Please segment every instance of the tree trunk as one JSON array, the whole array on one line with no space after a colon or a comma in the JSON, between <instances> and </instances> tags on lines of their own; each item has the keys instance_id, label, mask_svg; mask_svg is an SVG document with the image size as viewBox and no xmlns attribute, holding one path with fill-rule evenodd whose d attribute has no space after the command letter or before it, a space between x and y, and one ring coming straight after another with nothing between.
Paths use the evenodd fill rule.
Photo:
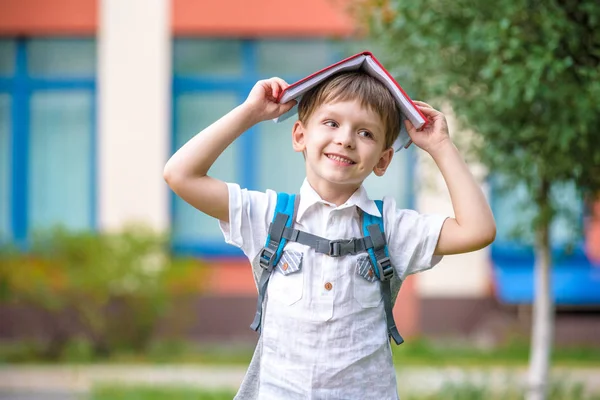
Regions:
<instances>
[{"instance_id":1,"label":"tree trunk","mask_svg":"<svg viewBox=\"0 0 600 400\"><path fill-rule=\"evenodd\" d=\"M547 211L549 207L549 186L548 182L543 182L538 193L537 199L538 211L542 217L542 221L536 229L535 240L535 262L534 281L535 291L533 309L533 320L529 366L529 376L527 400L543 400L547 397L549 382L549 369L551 350L553 341L554 319L554 304L551 275L551 257L549 231L550 221Z\"/></svg>"}]
</instances>

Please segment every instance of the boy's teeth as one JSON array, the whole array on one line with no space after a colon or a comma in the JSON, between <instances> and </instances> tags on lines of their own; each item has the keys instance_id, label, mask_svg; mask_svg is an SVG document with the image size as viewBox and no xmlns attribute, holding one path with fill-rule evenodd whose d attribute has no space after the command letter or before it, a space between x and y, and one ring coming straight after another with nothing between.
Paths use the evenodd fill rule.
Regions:
<instances>
[{"instance_id":1,"label":"boy's teeth","mask_svg":"<svg viewBox=\"0 0 600 400\"><path fill-rule=\"evenodd\" d=\"M353 161L339 156L333 155L328 155L328 159L329 158L333 160L350 164L354 163L353 162Z\"/></svg>"}]
</instances>

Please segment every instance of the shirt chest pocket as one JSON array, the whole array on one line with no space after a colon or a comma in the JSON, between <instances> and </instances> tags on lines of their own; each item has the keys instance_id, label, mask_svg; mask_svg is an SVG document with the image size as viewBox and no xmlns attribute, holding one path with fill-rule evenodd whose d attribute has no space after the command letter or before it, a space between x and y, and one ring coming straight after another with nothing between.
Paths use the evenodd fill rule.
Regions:
<instances>
[{"instance_id":1,"label":"shirt chest pocket","mask_svg":"<svg viewBox=\"0 0 600 400\"><path fill-rule=\"evenodd\" d=\"M365 255L360 257L356 260L355 271L353 275L354 281L354 297L359 304L364 308L370 308L377 307L382 300L381 285L380 281L375 274L369 256Z\"/></svg>"},{"instance_id":2,"label":"shirt chest pocket","mask_svg":"<svg viewBox=\"0 0 600 400\"><path fill-rule=\"evenodd\" d=\"M302 298L304 287L304 274L302 269L303 253L298 251L290 250L285 250L276 266L271 274L270 280L268 286L268 296L270 300L276 301L287 305L291 305L297 302Z\"/></svg>"}]
</instances>

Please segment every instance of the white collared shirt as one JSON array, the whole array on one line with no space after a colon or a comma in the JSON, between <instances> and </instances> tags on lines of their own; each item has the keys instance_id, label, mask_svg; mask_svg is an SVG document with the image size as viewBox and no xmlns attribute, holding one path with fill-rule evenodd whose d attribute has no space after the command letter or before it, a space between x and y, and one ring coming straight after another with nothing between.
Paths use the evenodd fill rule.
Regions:
<instances>
[{"instance_id":1,"label":"white collared shirt","mask_svg":"<svg viewBox=\"0 0 600 400\"><path fill-rule=\"evenodd\" d=\"M268 287L260 343L244 383L248 385L249 376L256 380L257 399L397 399L397 387L379 281L370 279L359 271L360 260L366 255L349 255L335 258L315 252L313 248L289 241L284 250L289 253L285 259L294 264L294 268L279 264L272 274ZM387 196L384 200L384 225L390 258L396 273L402 280L407 276L430 268L439 262L441 258L433 255L445 217L437 215L423 215L411 210L397 209L395 199ZM344 205L337 206L322 200L305 179L300 191L300 199L294 228L329 239L343 239L363 236L359 210L376 216L382 216L362 185ZM238 184L229 184L229 223L219 222L226 241L240 248L252 262L265 244L268 228L273 218L277 197L276 193L270 190L265 193L240 189ZM248 398L238 393L238 398Z\"/></svg>"}]
</instances>

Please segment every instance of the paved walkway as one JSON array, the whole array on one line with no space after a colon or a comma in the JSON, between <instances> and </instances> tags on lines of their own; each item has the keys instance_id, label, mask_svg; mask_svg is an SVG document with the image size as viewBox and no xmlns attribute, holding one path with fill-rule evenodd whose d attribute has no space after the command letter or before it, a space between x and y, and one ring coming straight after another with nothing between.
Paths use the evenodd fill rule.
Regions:
<instances>
[{"instance_id":1,"label":"paved walkway","mask_svg":"<svg viewBox=\"0 0 600 400\"><path fill-rule=\"evenodd\" d=\"M162 365L158 366L141 365L29 366L15 366L5 365L0 367L0 400L61 400L65 399L72 400L81 398L81 394L89 392L94 385L119 383L186 386L208 388L224 388L237 389L247 368L241 366ZM493 367L464 368L452 367L437 368L412 367L398 370L399 393L419 392L424 393L438 390L444 383L471 381L501 386L508 384L523 384L527 371L523 368ZM561 367L553 370L553 376L573 382L582 382L588 390L600 392L600 368L569 368Z\"/></svg>"}]
</instances>

